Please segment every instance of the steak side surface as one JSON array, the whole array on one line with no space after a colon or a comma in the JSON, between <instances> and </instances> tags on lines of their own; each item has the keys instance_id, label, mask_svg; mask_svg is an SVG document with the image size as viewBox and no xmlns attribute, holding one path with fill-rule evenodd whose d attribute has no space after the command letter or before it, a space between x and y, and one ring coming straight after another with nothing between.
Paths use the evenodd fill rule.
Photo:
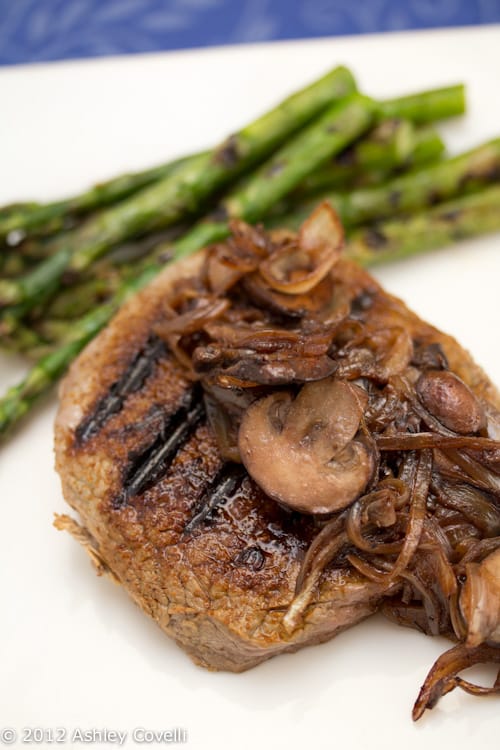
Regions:
<instances>
[{"instance_id":1,"label":"steak side surface","mask_svg":"<svg viewBox=\"0 0 500 750\"><path fill-rule=\"evenodd\" d=\"M181 278L195 276L203 262L203 253L166 269L150 286L124 306L108 327L80 355L61 386L55 436L56 467L61 477L64 496L86 531L96 559L109 569L134 599L198 663L208 668L243 671L274 655L328 639L374 612L384 596L394 593L394 587L370 581L348 567L327 566L299 627L289 633L282 622L294 594L296 580L306 549L317 532L314 518L285 510L264 494L240 465L223 462L207 422L199 386L188 379L177 361L151 331L161 318L164 299ZM418 319L401 301L385 293L370 275L344 258L332 270L338 288L344 286L358 295L370 294L371 315L379 327L401 325L422 343L439 343L451 367L479 397L500 406L500 397L485 375L456 341Z\"/></svg>"}]
</instances>

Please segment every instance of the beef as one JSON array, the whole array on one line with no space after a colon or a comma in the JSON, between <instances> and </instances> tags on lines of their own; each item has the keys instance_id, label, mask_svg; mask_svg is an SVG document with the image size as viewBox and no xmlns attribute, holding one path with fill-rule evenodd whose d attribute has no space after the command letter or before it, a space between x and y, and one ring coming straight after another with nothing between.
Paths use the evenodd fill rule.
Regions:
<instances>
[{"instance_id":1,"label":"beef","mask_svg":"<svg viewBox=\"0 0 500 750\"><path fill-rule=\"evenodd\" d=\"M394 595L399 584L370 581L342 560L326 568L299 625L290 633L282 621L293 597L304 554L320 528L314 517L286 509L266 496L240 465L223 460L207 420L200 388L151 331L162 318L164 300L180 279L197 274L204 260L203 253L166 269L150 286L124 306L112 322L81 354L61 386L55 437L56 463L66 501L80 515L80 535L101 571L110 571L134 599L198 663L208 668L243 671L272 656L326 640L373 613L386 596ZM343 258L334 267L336 289L345 288L354 300L364 300L363 309L380 327L400 326L410 332L420 351L436 351L481 400L500 406L500 397L481 370L455 341L417 318L401 301L385 293L369 274Z\"/></svg>"}]
</instances>

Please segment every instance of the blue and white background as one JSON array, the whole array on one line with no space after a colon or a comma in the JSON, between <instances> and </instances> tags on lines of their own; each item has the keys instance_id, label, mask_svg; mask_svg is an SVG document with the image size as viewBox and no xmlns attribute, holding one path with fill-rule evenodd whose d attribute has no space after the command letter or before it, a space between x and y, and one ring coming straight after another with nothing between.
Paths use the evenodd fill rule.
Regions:
<instances>
[{"instance_id":1,"label":"blue and white background","mask_svg":"<svg viewBox=\"0 0 500 750\"><path fill-rule=\"evenodd\" d=\"M100 56L282 39L291 39L333 35L479 24L500 22L500 0L0 0L0 64L6 65L42 61Z\"/></svg>"}]
</instances>

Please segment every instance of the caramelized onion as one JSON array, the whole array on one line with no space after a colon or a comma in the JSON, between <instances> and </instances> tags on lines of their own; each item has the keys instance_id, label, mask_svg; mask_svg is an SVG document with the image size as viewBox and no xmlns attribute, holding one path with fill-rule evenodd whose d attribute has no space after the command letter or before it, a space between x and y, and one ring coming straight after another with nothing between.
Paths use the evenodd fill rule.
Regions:
<instances>
[{"instance_id":1,"label":"caramelized onion","mask_svg":"<svg viewBox=\"0 0 500 750\"><path fill-rule=\"evenodd\" d=\"M243 276L256 270L262 258L268 254L271 248L271 244L267 235L260 229L247 224L239 220L231 220L230 225L232 236L226 243L217 244L209 248L205 262L204 275L211 291L218 295L228 292Z\"/></svg>"},{"instance_id":2,"label":"caramelized onion","mask_svg":"<svg viewBox=\"0 0 500 750\"><path fill-rule=\"evenodd\" d=\"M410 494L408 486L400 480L394 479L388 479L379 483L376 490L358 499L349 510L346 520L346 529L348 537L351 543L360 550L376 554L397 554L401 549L401 540L391 542L371 541L363 535L363 525L370 527L385 528L396 525L396 511L401 508L407 503Z\"/></svg>"},{"instance_id":3,"label":"caramelized onion","mask_svg":"<svg viewBox=\"0 0 500 750\"><path fill-rule=\"evenodd\" d=\"M340 515L326 523L310 545L302 563L296 582L295 595L284 617L283 622L285 629L290 633L297 627L304 612L311 600L318 581L325 568L331 563L347 542L347 535L343 529L345 513L341 513Z\"/></svg>"},{"instance_id":4,"label":"caramelized onion","mask_svg":"<svg viewBox=\"0 0 500 750\"><path fill-rule=\"evenodd\" d=\"M359 336L350 339L346 345L335 352L335 356L338 361L338 376L346 379L369 378L381 383L385 383L406 369L412 356L413 346L410 335L405 329L398 327L383 329L370 329L366 326L363 331L363 337Z\"/></svg>"},{"instance_id":5,"label":"caramelized onion","mask_svg":"<svg viewBox=\"0 0 500 750\"><path fill-rule=\"evenodd\" d=\"M417 434L405 433L398 433L390 435L376 435L377 447L382 451L396 451L419 450L430 448L449 449L457 449L466 448L470 450L485 451L497 449L498 443L489 438L485 438L469 436L444 436L429 432L422 432Z\"/></svg>"},{"instance_id":6,"label":"caramelized onion","mask_svg":"<svg viewBox=\"0 0 500 750\"><path fill-rule=\"evenodd\" d=\"M245 276L242 285L244 290L254 303L274 313L278 313L291 318L301 318L307 315L312 316L320 315L322 310L331 308L334 292L334 286L331 277L324 278L314 289L314 294L306 294L288 295L274 290L263 278L258 272ZM348 310L342 309L342 318L348 314Z\"/></svg>"},{"instance_id":7,"label":"caramelized onion","mask_svg":"<svg viewBox=\"0 0 500 750\"><path fill-rule=\"evenodd\" d=\"M500 510L492 501L491 497L468 484L451 483L434 476L432 486L440 503L446 507L458 511L487 537L494 537L500 534Z\"/></svg>"},{"instance_id":8,"label":"caramelized onion","mask_svg":"<svg viewBox=\"0 0 500 750\"><path fill-rule=\"evenodd\" d=\"M500 497L500 476L485 467L476 461L470 456L454 448L449 448L444 450L446 456L456 464L470 481L480 488L492 493L497 497ZM470 444L471 449L481 451L481 446Z\"/></svg>"},{"instance_id":9,"label":"caramelized onion","mask_svg":"<svg viewBox=\"0 0 500 750\"><path fill-rule=\"evenodd\" d=\"M267 284L275 291L290 295L307 294L326 276L339 258L343 244L343 228L337 215L328 202L323 202L302 225L296 243L282 246L273 251L259 266L259 272Z\"/></svg>"},{"instance_id":10,"label":"caramelized onion","mask_svg":"<svg viewBox=\"0 0 500 750\"><path fill-rule=\"evenodd\" d=\"M459 687L471 694L478 695L500 693L500 672L493 687L487 688L476 686L458 676L461 671L477 664L483 663L500 663L500 648L491 647L486 645L482 645L475 648L468 648L460 643L440 656L427 676L413 708L412 717L414 721L418 720L427 708L432 710L442 696L452 691L455 687Z\"/></svg>"},{"instance_id":11,"label":"caramelized onion","mask_svg":"<svg viewBox=\"0 0 500 750\"><path fill-rule=\"evenodd\" d=\"M205 329L212 339L224 347L239 348L250 350L261 353L282 352L293 352L294 356L311 357L317 357L327 354L331 342L332 334L325 328L318 329L307 334L299 329L284 329L277 327L267 327L255 325L246 325L242 323L234 325L219 323L205 325Z\"/></svg>"},{"instance_id":12,"label":"caramelized onion","mask_svg":"<svg viewBox=\"0 0 500 750\"><path fill-rule=\"evenodd\" d=\"M256 352L250 349L223 349L211 344L210 346L195 349L192 359L195 370L199 373L207 373L220 385L226 387L236 387L276 386L305 383L322 380L330 376L336 369L335 362L326 355L311 357L300 356L294 352L276 352L266 353Z\"/></svg>"},{"instance_id":13,"label":"caramelized onion","mask_svg":"<svg viewBox=\"0 0 500 750\"><path fill-rule=\"evenodd\" d=\"M410 583L413 590L420 596L425 614L426 620L423 628L425 633L434 636L440 634L440 607L436 595L420 580L419 576L407 570L401 573L401 577Z\"/></svg>"},{"instance_id":14,"label":"caramelized onion","mask_svg":"<svg viewBox=\"0 0 500 750\"><path fill-rule=\"evenodd\" d=\"M411 483L410 508L408 520L408 525L404 541L397 559L392 568L389 572L383 572L366 563L356 555L352 554L347 556L353 566L372 580L382 582L395 579L406 569L418 547L424 526L426 511L426 502L431 479L432 455L429 451L422 451L418 460Z\"/></svg>"},{"instance_id":15,"label":"caramelized onion","mask_svg":"<svg viewBox=\"0 0 500 750\"><path fill-rule=\"evenodd\" d=\"M165 339L174 334L179 334L183 335L193 333L200 330L210 321L221 316L229 307L229 302L227 299L213 298L205 298L201 297L191 309L181 314L175 315L157 324L154 329L155 333Z\"/></svg>"}]
</instances>

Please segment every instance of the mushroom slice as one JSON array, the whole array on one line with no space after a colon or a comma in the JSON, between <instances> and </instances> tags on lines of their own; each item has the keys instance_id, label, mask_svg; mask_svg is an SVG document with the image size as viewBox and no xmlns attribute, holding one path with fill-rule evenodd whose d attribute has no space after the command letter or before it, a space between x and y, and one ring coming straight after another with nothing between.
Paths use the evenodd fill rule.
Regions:
<instances>
[{"instance_id":1,"label":"mushroom slice","mask_svg":"<svg viewBox=\"0 0 500 750\"><path fill-rule=\"evenodd\" d=\"M293 248L288 244L278 248L267 258L260 263L259 270L263 278L274 290L291 295L307 293L319 283L328 273L340 256L343 244L343 230L339 218L329 203L323 202L303 224L299 232L297 242Z\"/></svg>"},{"instance_id":2,"label":"mushroom slice","mask_svg":"<svg viewBox=\"0 0 500 750\"><path fill-rule=\"evenodd\" d=\"M500 548L490 554L480 563L466 563L466 580L461 591L460 602L460 608L467 626L467 634L466 647L475 647L486 641L490 643L500 644Z\"/></svg>"},{"instance_id":3,"label":"mushroom slice","mask_svg":"<svg viewBox=\"0 0 500 750\"><path fill-rule=\"evenodd\" d=\"M250 475L269 496L288 507L305 513L326 514L345 508L360 496L371 479L375 466L374 452L364 439L357 437L362 416L367 403L367 396L363 389L341 380L327 378L303 386L296 398L289 391L279 391L252 404L244 416L239 431L239 449L242 461Z\"/></svg>"}]
</instances>

